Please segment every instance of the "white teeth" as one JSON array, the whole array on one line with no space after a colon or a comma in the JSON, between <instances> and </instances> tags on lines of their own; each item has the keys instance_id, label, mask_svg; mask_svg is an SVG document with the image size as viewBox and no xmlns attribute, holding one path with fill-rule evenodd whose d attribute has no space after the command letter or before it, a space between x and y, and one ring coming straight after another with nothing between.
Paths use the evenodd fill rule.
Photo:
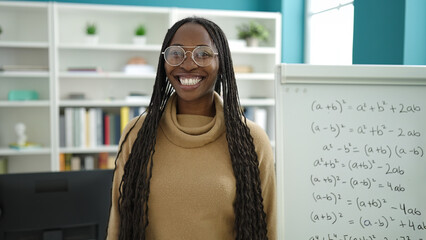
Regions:
<instances>
[{"instance_id":1,"label":"white teeth","mask_svg":"<svg viewBox=\"0 0 426 240\"><path fill-rule=\"evenodd\" d=\"M194 85L201 81L201 78L197 77L193 78L188 78L180 77L179 79L181 84L184 85Z\"/></svg>"}]
</instances>

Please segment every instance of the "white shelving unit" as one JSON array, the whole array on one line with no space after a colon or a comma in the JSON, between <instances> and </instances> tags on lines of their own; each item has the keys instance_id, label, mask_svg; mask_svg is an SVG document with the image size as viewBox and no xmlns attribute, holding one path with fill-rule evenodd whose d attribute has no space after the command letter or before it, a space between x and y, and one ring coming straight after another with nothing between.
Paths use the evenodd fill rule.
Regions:
<instances>
[{"instance_id":1,"label":"white shelving unit","mask_svg":"<svg viewBox=\"0 0 426 240\"><path fill-rule=\"evenodd\" d=\"M277 13L150 7L60 3L10 2L0 2L0 25L3 29L3 33L0 37L0 65L16 64L27 65L49 65L49 72L0 72L0 156L8 156L9 172L46 171L59 171L59 153L84 154L97 154L103 152L114 154L117 150L117 145L90 147L60 147L60 117L66 108L101 108L110 111L117 111L124 106L134 107L147 106L150 100L131 102L125 100L126 96L135 91L151 95L157 64L163 39L169 27L179 19L196 14L212 20L223 29L229 40L237 40L237 26L255 19L270 30L270 39L257 47L231 47L234 66L249 66L254 70L249 73L236 73L242 105L268 108L268 124L267 131L273 143L274 135L273 111L274 101L274 66L281 61L281 15ZM44 145L42 149L19 151L8 149L8 143L16 139L13 127L18 120L27 124L27 134L30 140ZM40 101L16 102L7 101L7 92L13 89L23 87L37 90L40 95ZM142 57L154 70L145 74L125 74L123 70L128 61L135 57ZM133 32L136 26L142 23L147 27L147 45L137 45L132 42ZM85 39L85 27L88 22L97 24L99 35L99 42L95 44L87 43ZM100 68L99 72L69 72L68 69L89 66ZM69 95L75 93L84 94L85 100L70 100Z\"/></svg>"},{"instance_id":2,"label":"white shelving unit","mask_svg":"<svg viewBox=\"0 0 426 240\"><path fill-rule=\"evenodd\" d=\"M10 71L0 72L0 157L7 157L9 172L22 172L55 170L55 150L52 146L56 133L51 124L56 117L54 112L53 89L54 80L52 71L54 62L51 56L53 33L51 17L51 4L47 3L25 2L0 2L0 22L3 32L0 36L0 65L29 65L46 67L49 71ZM18 150L9 148L10 143L16 142L17 138L13 127L19 122L26 124L26 134L30 142L41 144L41 148ZM8 101L8 93L12 90L29 90L36 90L39 96L39 100L27 101Z\"/></svg>"}]
</instances>

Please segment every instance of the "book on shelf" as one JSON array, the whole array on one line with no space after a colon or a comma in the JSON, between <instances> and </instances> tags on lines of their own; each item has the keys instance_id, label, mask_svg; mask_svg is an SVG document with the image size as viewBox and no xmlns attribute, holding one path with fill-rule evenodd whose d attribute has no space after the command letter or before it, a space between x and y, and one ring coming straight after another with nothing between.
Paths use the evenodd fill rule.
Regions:
<instances>
[{"instance_id":1,"label":"book on shelf","mask_svg":"<svg viewBox=\"0 0 426 240\"><path fill-rule=\"evenodd\" d=\"M107 153L101 153L97 156L92 154L86 155L79 154L63 153L59 154L60 167L59 171L68 171L89 170L93 170L98 168L101 169L110 169L115 167L115 158L114 156ZM114 159L112 162L111 164L111 159Z\"/></svg>"},{"instance_id":2,"label":"book on shelf","mask_svg":"<svg viewBox=\"0 0 426 240\"><path fill-rule=\"evenodd\" d=\"M86 133L87 135L86 128L87 130L86 121L86 109L83 107L78 107L73 109L74 115L74 122L73 131L74 129L73 135L74 143L73 147L87 147L86 140Z\"/></svg>"},{"instance_id":3,"label":"book on shelf","mask_svg":"<svg viewBox=\"0 0 426 240\"><path fill-rule=\"evenodd\" d=\"M65 171L65 154L63 153L59 153L59 170L61 171Z\"/></svg>"},{"instance_id":4,"label":"book on shelf","mask_svg":"<svg viewBox=\"0 0 426 240\"><path fill-rule=\"evenodd\" d=\"M95 108L96 116L96 128L95 132L96 138L96 145L99 146L103 144L104 140L104 135L105 135L103 130L103 110L100 108Z\"/></svg>"},{"instance_id":5,"label":"book on shelf","mask_svg":"<svg viewBox=\"0 0 426 240\"><path fill-rule=\"evenodd\" d=\"M65 139L65 147L95 147L103 144L102 138L103 138L102 134L103 130L99 129L103 124L98 122L102 120L102 108L91 108L87 109L83 107L66 107L64 110L64 116L63 114L64 122L64 126L61 130L60 135L61 133L60 139Z\"/></svg>"},{"instance_id":6,"label":"book on shelf","mask_svg":"<svg viewBox=\"0 0 426 240\"><path fill-rule=\"evenodd\" d=\"M120 118L121 116L120 123L120 132L123 133L123 131L128 122L129 122L130 118L129 113L130 115L130 107L125 106L120 108Z\"/></svg>"},{"instance_id":7,"label":"book on shelf","mask_svg":"<svg viewBox=\"0 0 426 240\"><path fill-rule=\"evenodd\" d=\"M63 154L65 155L65 171L70 171L71 169L71 162L72 154L68 153Z\"/></svg>"},{"instance_id":8,"label":"book on shelf","mask_svg":"<svg viewBox=\"0 0 426 240\"><path fill-rule=\"evenodd\" d=\"M103 72L101 67L87 66L82 66L80 67L68 67L67 70L68 72L73 73L99 73Z\"/></svg>"},{"instance_id":9,"label":"book on shelf","mask_svg":"<svg viewBox=\"0 0 426 240\"><path fill-rule=\"evenodd\" d=\"M1 156L0 157L0 174L4 174L8 173L8 161L7 157Z\"/></svg>"},{"instance_id":10,"label":"book on shelf","mask_svg":"<svg viewBox=\"0 0 426 240\"><path fill-rule=\"evenodd\" d=\"M80 156L72 156L71 161L71 170L73 171L77 171L81 170L81 160Z\"/></svg>"},{"instance_id":11,"label":"book on shelf","mask_svg":"<svg viewBox=\"0 0 426 240\"><path fill-rule=\"evenodd\" d=\"M95 168L95 160L93 156L89 155L85 156L84 155L84 159L83 168L85 170L94 170Z\"/></svg>"},{"instance_id":12,"label":"book on shelf","mask_svg":"<svg viewBox=\"0 0 426 240\"><path fill-rule=\"evenodd\" d=\"M59 146L62 147L66 147L66 139L65 134L61 134L64 133L65 133L66 130L65 115L60 115L59 118L59 129L60 133Z\"/></svg>"},{"instance_id":13,"label":"book on shelf","mask_svg":"<svg viewBox=\"0 0 426 240\"><path fill-rule=\"evenodd\" d=\"M117 145L120 139L122 130L131 119L140 115L145 111L145 107L120 107L118 111L107 111L101 108L65 107L63 113L60 117L60 131L61 147L66 147L71 148L75 147L80 148L92 148L105 145Z\"/></svg>"},{"instance_id":14,"label":"book on shelf","mask_svg":"<svg viewBox=\"0 0 426 240\"><path fill-rule=\"evenodd\" d=\"M109 126L110 142L111 145L117 145L119 141L120 137L120 115L115 113L108 113L110 124Z\"/></svg>"},{"instance_id":15,"label":"book on shelf","mask_svg":"<svg viewBox=\"0 0 426 240\"><path fill-rule=\"evenodd\" d=\"M119 141L121 132L121 118L120 114L114 113L106 113L104 116L104 144L107 145L117 145Z\"/></svg>"},{"instance_id":16,"label":"book on shelf","mask_svg":"<svg viewBox=\"0 0 426 240\"><path fill-rule=\"evenodd\" d=\"M100 154L99 152L98 159L98 168L101 169L108 169L108 160L109 154L105 152L101 152Z\"/></svg>"},{"instance_id":17,"label":"book on shelf","mask_svg":"<svg viewBox=\"0 0 426 240\"><path fill-rule=\"evenodd\" d=\"M115 122L116 120L115 116L119 114L111 113L106 114L109 116L110 123L109 127L110 141L110 145L115 145L117 144L115 140L116 140L116 130L115 132L116 124Z\"/></svg>"},{"instance_id":18,"label":"book on shelf","mask_svg":"<svg viewBox=\"0 0 426 240\"><path fill-rule=\"evenodd\" d=\"M65 108L64 111L64 115L65 127L64 131L59 134L63 134L64 136L59 138L65 138L65 146L68 147L72 147L74 146L73 133L73 127L74 123L73 118L73 108Z\"/></svg>"},{"instance_id":19,"label":"book on shelf","mask_svg":"<svg viewBox=\"0 0 426 240\"><path fill-rule=\"evenodd\" d=\"M97 124L97 111L101 110L97 108L89 108L89 109L87 112L87 126L88 124L87 135L88 142L87 146L90 147L95 147L99 145L97 141L98 136L97 131L98 131Z\"/></svg>"},{"instance_id":20,"label":"book on shelf","mask_svg":"<svg viewBox=\"0 0 426 240\"><path fill-rule=\"evenodd\" d=\"M110 116L109 114L105 114L104 119L104 145L110 145Z\"/></svg>"},{"instance_id":21,"label":"book on shelf","mask_svg":"<svg viewBox=\"0 0 426 240\"><path fill-rule=\"evenodd\" d=\"M19 72L23 72L30 71L28 72L39 71L43 71L41 72L49 71L49 70L48 66L36 65L0 65L0 71L6 71Z\"/></svg>"}]
</instances>

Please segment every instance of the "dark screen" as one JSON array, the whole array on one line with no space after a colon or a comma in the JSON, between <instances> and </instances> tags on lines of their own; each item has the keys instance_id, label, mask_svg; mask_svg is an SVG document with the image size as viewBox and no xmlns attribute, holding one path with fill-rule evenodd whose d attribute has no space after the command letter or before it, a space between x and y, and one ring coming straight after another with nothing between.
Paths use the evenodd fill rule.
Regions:
<instances>
[{"instance_id":1,"label":"dark screen","mask_svg":"<svg viewBox=\"0 0 426 240\"><path fill-rule=\"evenodd\" d=\"M113 170L94 170L92 171L49 172L43 173L13 174L0 175L0 240L18 239L43 239L47 240L66 239L105 239L110 203Z\"/></svg>"}]
</instances>

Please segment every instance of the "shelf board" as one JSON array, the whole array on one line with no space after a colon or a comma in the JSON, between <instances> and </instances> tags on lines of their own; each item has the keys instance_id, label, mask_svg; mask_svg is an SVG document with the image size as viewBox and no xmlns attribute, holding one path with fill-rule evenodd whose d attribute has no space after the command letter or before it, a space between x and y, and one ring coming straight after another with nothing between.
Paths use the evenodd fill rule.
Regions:
<instances>
[{"instance_id":1,"label":"shelf board","mask_svg":"<svg viewBox=\"0 0 426 240\"><path fill-rule=\"evenodd\" d=\"M26 1L22 2L15 2L8 1L4 2L0 2L0 6L5 7L14 7L31 8L36 8L34 9L40 8L47 9L49 4L50 3L43 3Z\"/></svg>"},{"instance_id":2,"label":"shelf board","mask_svg":"<svg viewBox=\"0 0 426 240\"><path fill-rule=\"evenodd\" d=\"M101 43L97 44L75 43L69 43L65 44L58 44L58 48L62 50L127 50L131 51L135 50L148 51L161 51L161 45L157 44L153 45L144 45L130 44L132 43L126 44L103 44ZM231 53L246 54L276 54L277 49L274 47L235 47L231 49Z\"/></svg>"},{"instance_id":3,"label":"shelf board","mask_svg":"<svg viewBox=\"0 0 426 240\"><path fill-rule=\"evenodd\" d=\"M0 41L0 47L15 48L46 48L46 50L49 46L49 43L47 42L39 42L21 41Z\"/></svg>"},{"instance_id":4,"label":"shelf board","mask_svg":"<svg viewBox=\"0 0 426 240\"><path fill-rule=\"evenodd\" d=\"M134 101L116 100L112 101L104 100L62 100L59 105L62 107L116 107L127 106L131 107L133 106L137 107L142 106L148 106L150 99L147 99L143 101ZM274 106L276 101L272 98L240 98L241 105L248 106Z\"/></svg>"},{"instance_id":5,"label":"shelf board","mask_svg":"<svg viewBox=\"0 0 426 240\"><path fill-rule=\"evenodd\" d=\"M50 105L49 101L47 100L34 100L32 101L0 101L0 107L49 107Z\"/></svg>"},{"instance_id":6,"label":"shelf board","mask_svg":"<svg viewBox=\"0 0 426 240\"><path fill-rule=\"evenodd\" d=\"M69 12L73 13L76 11L80 11L80 12L84 11L96 13L101 12L105 12L109 15L109 12L125 14L129 13L152 14L152 13L157 14L163 14L167 17L170 13L168 9L163 7L147 7L149 6L137 7L131 6L104 4L86 4L64 3L61 2L58 6L58 10L65 13Z\"/></svg>"},{"instance_id":7,"label":"shelf board","mask_svg":"<svg viewBox=\"0 0 426 240\"><path fill-rule=\"evenodd\" d=\"M150 99L145 99L147 100L137 101L113 100L61 100L59 106L62 107L119 107L126 106L133 107L148 106L150 101Z\"/></svg>"},{"instance_id":8,"label":"shelf board","mask_svg":"<svg viewBox=\"0 0 426 240\"><path fill-rule=\"evenodd\" d=\"M78 154L95 153L99 153L103 152L114 153L118 152L118 146L116 145L110 145L106 146L104 145L105 146L89 147L69 147L61 148L58 150L62 153L71 153Z\"/></svg>"},{"instance_id":9,"label":"shelf board","mask_svg":"<svg viewBox=\"0 0 426 240\"><path fill-rule=\"evenodd\" d=\"M50 73L45 71L2 71L4 72L0 72L0 78L3 77L24 78L48 78L50 75Z\"/></svg>"},{"instance_id":10,"label":"shelf board","mask_svg":"<svg viewBox=\"0 0 426 240\"><path fill-rule=\"evenodd\" d=\"M235 75L237 80L274 80L274 76L275 77L273 73L236 73Z\"/></svg>"},{"instance_id":11,"label":"shelf board","mask_svg":"<svg viewBox=\"0 0 426 240\"><path fill-rule=\"evenodd\" d=\"M240 101L241 105L244 106L274 106L275 104L275 100L272 98L241 98Z\"/></svg>"},{"instance_id":12,"label":"shelf board","mask_svg":"<svg viewBox=\"0 0 426 240\"><path fill-rule=\"evenodd\" d=\"M51 152L50 148L41 148L25 149L17 150L19 149L4 148L0 148L0 156L11 156L30 155L39 155L50 154Z\"/></svg>"},{"instance_id":13,"label":"shelf board","mask_svg":"<svg viewBox=\"0 0 426 240\"><path fill-rule=\"evenodd\" d=\"M103 79L107 78L114 79L155 79L157 73L139 74L128 74L121 72L92 72L94 73L88 72L89 73L81 72L61 72L59 75L60 78L76 79L83 78ZM274 80L274 73L236 73L236 80Z\"/></svg>"},{"instance_id":14,"label":"shelf board","mask_svg":"<svg viewBox=\"0 0 426 240\"><path fill-rule=\"evenodd\" d=\"M139 51L137 50L144 51L148 51L159 52L161 49L161 45L148 45L126 44L94 44L76 43L72 43L70 44L59 44L58 48L61 50L113 50Z\"/></svg>"},{"instance_id":15,"label":"shelf board","mask_svg":"<svg viewBox=\"0 0 426 240\"><path fill-rule=\"evenodd\" d=\"M60 78L77 79L84 78L103 79L107 78L114 79L155 79L156 75L156 73L141 74L126 74L122 72L92 72L94 73L88 72L89 73L81 72L61 72L59 75Z\"/></svg>"},{"instance_id":16,"label":"shelf board","mask_svg":"<svg viewBox=\"0 0 426 240\"><path fill-rule=\"evenodd\" d=\"M131 107L148 106L151 99L147 99L143 101L134 101L116 100L112 101L104 100L62 100L59 105L62 107L116 107L127 106ZM272 98L240 98L241 105L248 106L274 106L276 101Z\"/></svg>"}]
</instances>

